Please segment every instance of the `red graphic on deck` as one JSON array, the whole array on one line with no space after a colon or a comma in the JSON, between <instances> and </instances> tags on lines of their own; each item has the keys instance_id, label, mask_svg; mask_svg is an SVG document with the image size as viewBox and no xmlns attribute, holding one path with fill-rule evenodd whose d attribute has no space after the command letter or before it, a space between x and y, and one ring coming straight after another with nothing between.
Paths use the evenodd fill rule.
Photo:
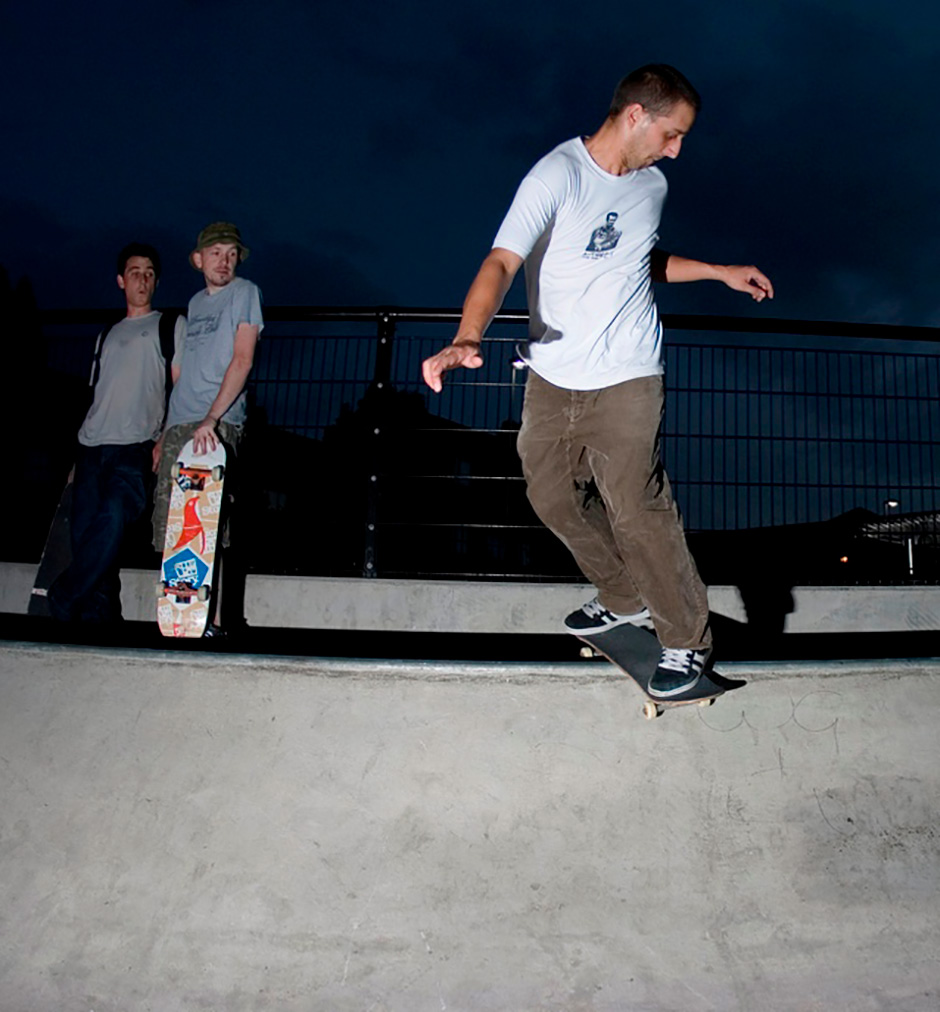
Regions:
<instances>
[{"instance_id":1,"label":"red graphic on deck","mask_svg":"<svg viewBox=\"0 0 940 1012\"><path fill-rule=\"evenodd\" d=\"M205 552L206 544L206 534L196 509L198 501L197 495L186 502L184 506L183 526L179 539L173 549L175 551L201 535L202 539L202 546L201 551Z\"/></svg>"}]
</instances>

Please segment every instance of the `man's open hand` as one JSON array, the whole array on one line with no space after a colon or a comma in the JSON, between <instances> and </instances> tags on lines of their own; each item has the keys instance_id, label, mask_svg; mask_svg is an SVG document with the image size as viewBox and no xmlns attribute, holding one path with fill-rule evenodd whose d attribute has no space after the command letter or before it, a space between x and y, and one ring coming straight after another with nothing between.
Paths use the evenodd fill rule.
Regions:
<instances>
[{"instance_id":1,"label":"man's open hand","mask_svg":"<svg viewBox=\"0 0 940 1012\"><path fill-rule=\"evenodd\" d=\"M461 367L474 369L482 366L483 360L478 343L467 341L452 344L425 360L422 365L422 372L425 383L435 392L440 393L442 389L444 372Z\"/></svg>"}]
</instances>

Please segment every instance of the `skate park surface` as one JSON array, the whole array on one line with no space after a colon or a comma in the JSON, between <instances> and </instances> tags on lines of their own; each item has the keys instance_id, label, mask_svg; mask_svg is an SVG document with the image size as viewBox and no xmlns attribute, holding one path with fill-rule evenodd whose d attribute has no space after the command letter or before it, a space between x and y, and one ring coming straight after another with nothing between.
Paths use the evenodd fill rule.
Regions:
<instances>
[{"instance_id":1,"label":"skate park surface","mask_svg":"<svg viewBox=\"0 0 940 1012\"><path fill-rule=\"evenodd\" d=\"M339 1010L553 1010L575 1012L626 1010L884 1010L918 1012L940 1008L940 831L937 827L940 660L734 663L724 669L749 684L707 708L687 707L644 722L639 694L603 662L466 663L258 656L11 642L0 644L0 1006L4 1012Z\"/></svg>"}]
</instances>

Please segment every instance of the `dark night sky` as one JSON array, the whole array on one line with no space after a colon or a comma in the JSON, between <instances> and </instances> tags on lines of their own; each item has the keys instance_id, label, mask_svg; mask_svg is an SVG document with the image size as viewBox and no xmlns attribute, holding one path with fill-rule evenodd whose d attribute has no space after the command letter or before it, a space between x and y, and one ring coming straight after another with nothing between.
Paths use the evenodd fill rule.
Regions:
<instances>
[{"instance_id":1,"label":"dark night sky","mask_svg":"<svg viewBox=\"0 0 940 1012\"><path fill-rule=\"evenodd\" d=\"M562 139L597 128L618 77L644 61L674 62L702 92L705 108L678 162L664 164L671 188L660 236L667 250L721 262L757 262L775 281L779 298L763 308L714 284L659 289L663 309L940 326L936 93L939 82L940 4L862 0L706 4L699 0L647 4L409 3L166 0L159 5L14 3L1 4L0 79L3 83L0 261L14 280L29 275L42 307L118 305L112 256L131 237L156 242L166 264L158 303L185 303L198 282L185 260L201 225L218 218L237 220L253 253L243 272L261 285L268 304L458 305L521 178L533 162ZM523 305L517 290L507 304Z\"/></svg>"}]
</instances>

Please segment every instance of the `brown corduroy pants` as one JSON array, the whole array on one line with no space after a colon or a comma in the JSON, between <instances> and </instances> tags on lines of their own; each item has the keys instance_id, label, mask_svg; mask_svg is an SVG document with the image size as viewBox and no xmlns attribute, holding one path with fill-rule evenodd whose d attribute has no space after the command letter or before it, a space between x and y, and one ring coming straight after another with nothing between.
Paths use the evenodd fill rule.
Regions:
<instances>
[{"instance_id":1,"label":"brown corduroy pants","mask_svg":"<svg viewBox=\"0 0 940 1012\"><path fill-rule=\"evenodd\" d=\"M571 391L552 385L529 370L518 449L528 487L528 497L539 518L570 550L583 573L596 587L602 604L615 613L628 614L649 608L660 641L665 647L702 649L711 646L707 592L688 549L682 524L660 456L660 433L664 402L662 376L644 377L595 391Z\"/></svg>"}]
</instances>

